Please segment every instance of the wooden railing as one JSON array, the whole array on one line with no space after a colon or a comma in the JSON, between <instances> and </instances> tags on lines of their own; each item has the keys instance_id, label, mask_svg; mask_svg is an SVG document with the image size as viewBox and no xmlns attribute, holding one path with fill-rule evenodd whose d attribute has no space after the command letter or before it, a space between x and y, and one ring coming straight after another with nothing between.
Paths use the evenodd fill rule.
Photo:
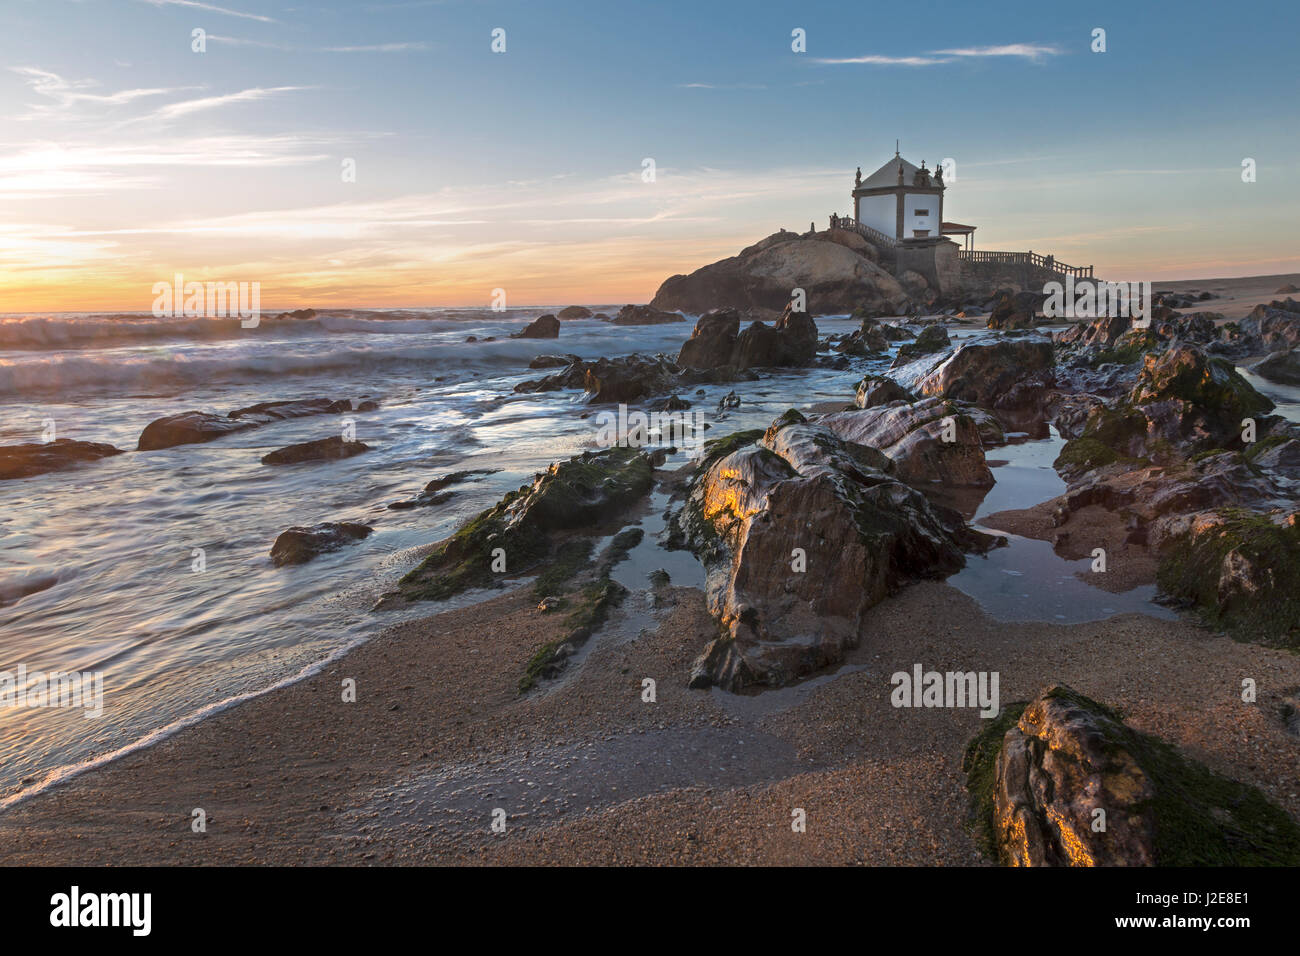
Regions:
<instances>
[{"instance_id":1,"label":"wooden railing","mask_svg":"<svg viewBox=\"0 0 1300 956\"><path fill-rule=\"evenodd\" d=\"M1030 265L1063 275L1071 275L1077 278L1094 278L1093 266L1081 267L1072 266L1059 261L1052 256L1045 256L1029 252L1005 252L978 250L958 250L959 259L974 262L988 262L1009 265Z\"/></svg>"},{"instance_id":2,"label":"wooden railing","mask_svg":"<svg viewBox=\"0 0 1300 956\"><path fill-rule=\"evenodd\" d=\"M898 242L895 238L857 221L850 217L840 217L832 222L836 228L855 232L874 244L892 248L897 246Z\"/></svg>"}]
</instances>

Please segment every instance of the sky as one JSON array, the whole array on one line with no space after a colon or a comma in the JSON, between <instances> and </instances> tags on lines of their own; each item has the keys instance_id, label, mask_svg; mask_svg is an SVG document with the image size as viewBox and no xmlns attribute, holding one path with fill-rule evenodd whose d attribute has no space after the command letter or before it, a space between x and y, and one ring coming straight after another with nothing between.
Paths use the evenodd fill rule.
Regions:
<instances>
[{"instance_id":1,"label":"sky","mask_svg":"<svg viewBox=\"0 0 1300 956\"><path fill-rule=\"evenodd\" d=\"M1172 279L1300 272L1300 76L1294 54L1300 4L1136 3L625 2L166 0L0 0L0 312L148 310L159 280L259 281L263 307L486 306L502 288L508 305L647 302L664 279L732 254L778 229L825 228L830 213L850 213L854 169L869 173L892 157L896 138L910 162L953 160L944 218L977 226L976 249L1047 252L1112 280ZM1095 29L1105 30L1105 52L1093 52ZM1242 182L1245 159L1254 160L1255 182Z\"/></svg>"}]
</instances>

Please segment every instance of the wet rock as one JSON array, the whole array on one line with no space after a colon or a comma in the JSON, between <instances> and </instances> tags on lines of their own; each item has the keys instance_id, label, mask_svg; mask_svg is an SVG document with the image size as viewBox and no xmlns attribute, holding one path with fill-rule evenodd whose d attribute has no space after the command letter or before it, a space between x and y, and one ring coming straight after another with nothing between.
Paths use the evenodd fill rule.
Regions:
<instances>
[{"instance_id":1,"label":"wet rock","mask_svg":"<svg viewBox=\"0 0 1300 956\"><path fill-rule=\"evenodd\" d=\"M1263 360L1253 366L1252 371L1256 374L1271 381L1292 385L1300 385L1300 351L1292 349L1287 351L1280 351L1272 353Z\"/></svg>"},{"instance_id":2,"label":"wet rock","mask_svg":"<svg viewBox=\"0 0 1300 956\"><path fill-rule=\"evenodd\" d=\"M554 355L541 355L530 360L528 367L534 370L552 368L560 368L570 366L581 361L577 355L570 354L566 356Z\"/></svg>"},{"instance_id":3,"label":"wet rock","mask_svg":"<svg viewBox=\"0 0 1300 956\"><path fill-rule=\"evenodd\" d=\"M1241 447L1240 432L1245 418L1265 415L1273 409L1273 402L1258 392L1225 359L1208 357L1201 349L1188 345L1173 345L1165 352L1147 356L1129 399L1147 418L1148 441L1162 440L1174 443L1185 450L1196 451L1212 447Z\"/></svg>"},{"instance_id":4,"label":"wet rock","mask_svg":"<svg viewBox=\"0 0 1300 956\"><path fill-rule=\"evenodd\" d=\"M243 431L258 427L260 423L253 420L243 420L197 411L190 411L156 420L144 429L138 441L138 450L143 451L161 449L192 443L205 443L235 432Z\"/></svg>"},{"instance_id":5,"label":"wet rock","mask_svg":"<svg viewBox=\"0 0 1300 956\"><path fill-rule=\"evenodd\" d=\"M560 331L560 321L554 314L545 314L532 321L519 332L512 335L511 338L536 339L542 339L557 338Z\"/></svg>"},{"instance_id":6,"label":"wet rock","mask_svg":"<svg viewBox=\"0 0 1300 956\"><path fill-rule=\"evenodd\" d=\"M285 312L280 313L274 317L277 320L306 320L315 318L318 314L316 310L309 308L302 309Z\"/></svg>"},{"instance_id":7,"label":"wet rock","mask_svg":"<svg viewBox=\"0 0 1300 956\"><path fill-rule=\"evenodd\" d=\"M346 440L339 436L333 436L329 438L294 444L277 450L262 457L261 462L268 465L279 465L344 459L368 451L371 447L362 442Z\"/></svg>"},{"instance_id":8,"label":"wet rock","mask_svg":"<svg viewBox=\"0 0 1300 956\"><path fill-rule=\"evenodd\" d=\"M900 346L897 356L892 367L902 366L909 363L921 356L939 352L949 347L951 342L945 327L941 325L929 325L924 328L913 341Z\"/></svg>"},{"instance_id":9,"label":"wet rock","mask_svg":"<svg viewBox=\"0 0 1300 956\"><path fill-rule=\"evenodd\" d=\"M591 310L582 306L572 305L561 310L558 314L559 320L568 320L592 318L593 314Z\"/></svg>"},{"instance_id":10,"label":"wet rock","mask_svg":"<svg viewBox=\"0 0 1300 956\"><path fill-rule=\"evenodd\" d=\"M322 553L330 552L370 536L373 529L363 524L344 522L340 523L325 523L310 527L293 527L278 535L271 551L272 562L277 566L306 563Z\"/></svg>"},{"instance_id":11,"label":"wet rock","mask_svg":"<svg viewBox=\"0 0 1300 956\"><path fill-rule=\"evenodd\" d=\"M1005 288L995 295L987 322L987 328L995 330L1024 329L1034 328L1039 322L1037 315L1042 310L1046 298L1046 294L1029 291L1015 292Z\"/></svg>"},{"instance_id":12,"label":"wet rock","mask_svg":"<svg viewBox=\"0 0 1300 956\"><path fill-rule=\"evenodd\" d=\"M871 408L897 401L908 402L915 401L916 397L909 392L892 379L877 375L867 375L859 382L856 392L856 403L859 408Z\"/></svg>"},{"instance_id":13,"label":"wet rock","mask_svg":"<svg viewBox=\"0 0 1300 956\"><path fill-rule=\"evenodd\" d=\"M709 444L681 513L674 518L674 538L694 552L706 566L706 600L722 631L694 664L691 687L718 685L733 692L755 684L778 686L841 660L846 649L857 643L863 613L909 579L945 576L963 565L965 548L986 548L996 540L969 529L956 513L930 505L925 496L890 475L891 463L881 452L842 440L831 429L788 414L760 437L756 432L740 433ZM802 548L806 572L792 569L792 548Z\"/></svg>"},{"instance_id":14,"label":"wet rock","mask_svg":"<svg viewBox=\"0 0 1300 956\"><path fill-rule=\"evenodd\" d=\"M485 476L496 473L500 469L473 469L453 472L430 481L426 485L421 494L413 498L389 503L388 508L395 510L401 510L419 507L435 506L444 503L454 497L454 493L442 490L450 486L478 480Z\"/></svg>"},{"instance_id":15,"label":"wet rock","mask_svg":"<svg viewBox=\"0 0 1300 956\"><path fill-rule=\"evenodd\" d=\"M93 461L120 454L124 451L110 444L67 439L57 439L50 442L28 443L0 447L0 480L23 478L64 469L83 462Z\"/></svg>"},{"instance_id":16,"label":"wet rock","mask_svg":"<svg viewBox=\"0 0 1300 956\"><path fill-rule=\"evenodd\" d=\"M710 368L730 364L736 337L739 333L740 315L736 309L713 309L700 316L695 325L691 336L683 345L678 357L678 366L694 368Z\"/></svg>"},{"instance_id":17,"label":"wet rock","mask_svg":"<svg viewBox=\"0 0 1300 956\"><path fill-rule=\"evenodd\" d=\"M1275 301L1269 305L1257 305L1248 316L1239 323L1241 335L1252 350L1271 352L1290 349L1300 346L1300 304L1291 299ZM1289 302L1291 307L1285 307Z\"/></svg>"},{"instance_id":18,"label":"wet rock","mask_svg":"<svg viewBox=\"0 0 1300 956\"><path fill-rule=\"evenodd\" d=\"M527 573L552 553L551 535L558 531L593 527L614 517L647 494L653 481L653 466L649 457L631 448L617 447L598 453L586 453L553 465L532 483L504 496L496 506L483 512L460 529L401 580L394 598L409 600L441 600L468 588L489 586L503 576ZM494 554L499 549L505 560L505 571L493 570Z\"/></svg>"},{"instance_id":19,"label":"wet rock","mask_svg":"<svg viewBox=\"0 0 1300 956\"><path fill-rule=\"evenodd\" d=\"M1210 626L1229 630L1238 636L1277 646L1300 648L1300 516L1293 508L1264 514L1239 508L1221 508L1174 516L1153 524L1151 538L1161 557L1156 579L1164 596L1197 610Z\"/></svg>"},{"instance_id":20,"label":"wet rock","mask_svg":"<svg viewBox=\"0 0 1300 956\"><path fill-rule=\"evenodd\" d=\"M250 421L259 424L323 414L341 414L352 410L351 400L307 399L301 400L266 402L229 412L228 417L233 420Z\"/></svg>"},{"instance_id":21,"label":"wet rock","mask_svg":"<svg viewBox=\"0 0 1300 956\"><path fill-rule=\"evenodd\" d=\"M653 403L649 406L651 411L682 411L691 408L691 403L674 394L665 399Z\"/></svg>"},{"instance_id":22,"label":"wet rock","mask_svg":"<svg viewBox=\"0 0 1300 956\"><path fill-rule=\"evenodd\" d=\"M364 412L377 411L380 407L379 402L374 400L364 400L359 403L356 408L356 412Z\"/></svg>"},{"instance_id":23,"label":"wet rock","mask_svg":"<svg viewBox=\"0 0 1300 956\"><path fill-rule=\"evenodd\" d=\"M835 413L821 417L818 422L844 440L880 450L894 462L894 473L898 478L911 484L940 484L951 487L991 487L995 480L986 463L979 428L975 420L954 403L940 398L930 398L913 403L898 401L879 407Z\"/></svg>"},{"instance_id":24,"label":"wet rock","mask_svg":"<svg viewBox=\"0 0 1300 956\"><path fill-rule=\"evenodd\" d=\"M945 397L993 410L1037 414L1043 409L1053 383L1054 354L1050 339L1031 334L1018 337L1007 336L993 341L979 340L962 343L951 355L932 363L922 359L907 366L893 376L905 387L920 395Z\"/></svg>"},{"instance_id":25,"label":"wet rock","mask_svg":"<svg viewBox=\"0 0 1300 956\"><path fill-rule=\"evenodd\" d=\"M987 850L1005 864L1017 866L1195 866L1294 865L1300 861L1300 827L1257 789L1218 775L1158 738L1128 728L1116 712L1061 684L1045 689L1030 704L1013 706L969 745L964 763L974 804L976 828Z\"/></svg>"},{"instance_id":26,"label":"wet rock","mask_svg":"<svg viewBox=\"0 0 1300 956\"><path fill-rule=\"evenodd\" d=\"M663 324L686 321L684 316L675 311L668 311L649 305L624 305L612 319L614 325L646 325Z\"/></svg>"},{"instance_id":27,"label":"wet rock","mask_svg":"<svg viewBox=\"0 0 1300 956\"><path fill-rule=\"evenodd\" d=\"M661 357L648 360L635 355L621 359L601 359L586 365L582 385L592 403L629 403L672 390L677 381L677 367Z\"/></svg>"}]
</instances>

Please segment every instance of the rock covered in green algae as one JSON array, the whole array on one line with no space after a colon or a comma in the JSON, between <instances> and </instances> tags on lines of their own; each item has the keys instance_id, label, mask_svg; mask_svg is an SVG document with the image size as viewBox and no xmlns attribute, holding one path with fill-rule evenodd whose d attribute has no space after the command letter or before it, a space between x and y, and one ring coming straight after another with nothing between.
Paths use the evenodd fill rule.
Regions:
<instances>
[{"instance_id":1,"label":"rock covered in green algae","mask_svg":"<svg viewBox=\"0 0 1300 956\"><path fill-rule=\"evenodd\" d=\"M1300 649L1300 512L1263 514L1240 508L1220 508L1166 520L1155 527L1160 556L1156 580L1164 594L1198 610L1208 623L1237 635L1264 643Z\"/></svg>"},{"instance_id":2,"label":"rock covered in green algae","mask_svg":"<svg viewBox=\"0 0 1300 956\"><path fill-rule=\"evenodd\" d=\"M1010 706L968 745L963 769L967 772L976 833L987 852L1006 864L1018 866L1169 866L1300 865L1300 827L1257 789L1218 775L1159 739L1128 728L1116 712L1061 684L1042 691L1031 703Z\"/></svg>"},{"instance_id":3,"label":"rock covered in green algae","mask_svg":"<svg viewBox=\"0 0 1300 956\"><path fill-rule=\"evenodd\" d=\"M532 569L552 552L551 533L589 527L608 519L648 493L653 481L653 464L648 456L633 448L617 447L596 453L586 453L553 465L530 485L507 494L496 506L477 515L400 581L397 594L409 600L441 600L472 587L487 586L502 575L492 571L494 550L504 551L505 574L518 574Z\"/></svg>"},{"instance_id":4,"label":"rock covered in green algae","mask_svg":"<svg viewBox=\"0 0 1300 956\"><path fill-rule=\"evenodd\" d=\"M715 684L732 691L756 684L778 686L841 660L846 649L856 644L863 613L909 579L944 576L964 566L964 550L985 550L1000 540L969 529L957 513L933 505L920 493L892 476L893 464L881 451L843 440L830 429L788 412L762 435L751 431L710 445L698 469L687 501L676 520L676 538L706 565L706 601L721 630L695 664L690 684L699 688Z\"/></svg>"}]
</instances>

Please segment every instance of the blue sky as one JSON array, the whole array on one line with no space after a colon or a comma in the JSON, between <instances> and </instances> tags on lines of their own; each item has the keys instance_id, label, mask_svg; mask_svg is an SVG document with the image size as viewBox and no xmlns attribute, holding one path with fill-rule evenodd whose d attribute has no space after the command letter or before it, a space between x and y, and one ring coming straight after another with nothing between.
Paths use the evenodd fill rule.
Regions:
<instances>
[{"instance_id":1,"label":"blue sky","mask_svg":"<svg viewBox=\"0 0 1300 956\"><path fill-rule=\"evenodd\" d=\"M945 217L978 226L977 248L1045 251L1114 279L1161 279L1300 271L1296 44L1296 4L746 3L276 2L269 0L6 0L0 12L0 311L147 307L151 282L173 275L262 281L264 303L485 305L495 287L507 288L512 304L648 300L661 279L731 253L768 233L848 211L854 166L868 173L892 155L895 137L911 161L953 159L958 173L945 201ZM1257 182L1241 182L1243 158L1257 160ZM806 30L807 53L791 52L792 29ZM506 30L506 53L491 52L491 30ZM1106 53L1090 52L1095 27L1106 29ZM191 51L192 29L207 31L206 53ZM341 180L343 159L356 160L356 182ZM656 161L655 182L640 177L645 157Z\"/></svg>"}]
</instances>

